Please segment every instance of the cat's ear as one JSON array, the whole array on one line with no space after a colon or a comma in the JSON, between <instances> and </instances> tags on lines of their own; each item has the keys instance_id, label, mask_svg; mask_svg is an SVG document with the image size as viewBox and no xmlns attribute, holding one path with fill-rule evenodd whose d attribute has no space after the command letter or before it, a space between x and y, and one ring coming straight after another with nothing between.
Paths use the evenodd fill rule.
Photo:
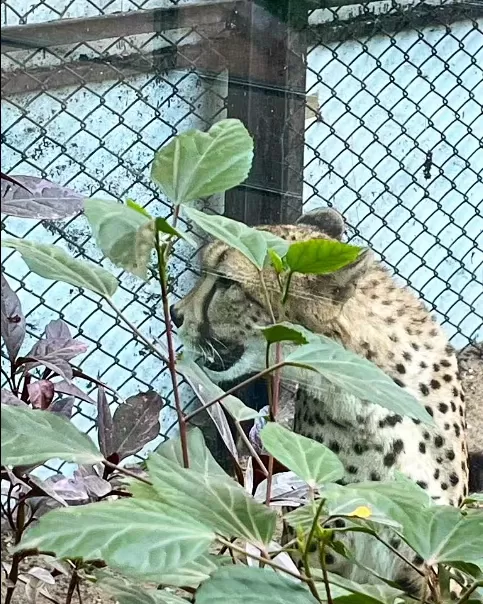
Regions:
<instances>
[{"instance_id":1,"label":"cat's ear","mask_svg":"<svg viewBox=\"0 0 483 604\"><path fill-rule=\"evenodd\" d=\"M301 216L296 222L296 224L313 226L333 239L340 240L345 231L345 223L341 214L332 208L323 207L325 208L316 208Z\"/></svg>"}]
</instances>

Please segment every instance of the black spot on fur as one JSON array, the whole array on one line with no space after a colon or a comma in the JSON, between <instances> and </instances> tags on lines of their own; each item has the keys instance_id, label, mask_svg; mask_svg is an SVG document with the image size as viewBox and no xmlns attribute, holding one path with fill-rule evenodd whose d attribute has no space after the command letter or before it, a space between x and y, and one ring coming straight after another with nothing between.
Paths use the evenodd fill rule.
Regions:
<instances>
[{"instance_id":1,"label":"black spot on fur","mask_svg":"<svg viewBox=\"0 0 483 604\"><path fill-rule=\"evenodd\" d=\"M397 455L404 450L404 443L402 439L398 439L394 441L393 444L392 449L393 447L393 452Z\"/></svg>"},{"instance_id":2,"label":"black spot on fur","mask_svg":"<svg viewBox=\"0 0 483 604\"><path fill-rule=\"evenodd\" d=\"M443 490L447 490L448 488L448 487L447 483L443 482L441 484L441 489Z\"/></svg>"},{"instance_id":3,"label":"black spot on fur","mask_svg":"<svg viewBox=\"0 0 483 604\"><path fill-rule=\"evenodd\" d=\"M432 379L430 383L431 387L436 390L437 388L438 390L441 386L440 382L437 380Z\"/></svg>"},{"instance_id":4,"label":"black spot on fur","mask_svg":"<svg viewBox=\"0 0 483 604\"><path fill-rule=\"evenodd\" d=\"M452 381L452 376L448 374L444 374L446 375L443 375L443 380L448 383Z\"/></svg>"},{"instance_id":5,"label":"black spot on fur","mask_svg":"<svg viewBox=\"0 0 483 604\"><path fill-rule=\"evenodd\" d=\"M428 488L428 484L426 482L422 481L417 481L418 486L422 487L421 488L426 490Z\"/></svg>"},{"instance_id":6,"label":"black spot on fur","mask_svg":"<svg viewBox=\"0 0 483 604\"><path fill-rule=\"evenodd\" d=\"M424 561L422 557L418 555L415 555L412 560L413 564L418 565L422 565Z\"/></svg>"},{"instance_id":7,"label":"black spot on fur","mask_svg":"<svg viewBox=\"0 0 483 604\"><path fill-rule=\"evenodd\" d=\"M409 361L413 358L412 357L411 353L407 352L404 352L403 355L404 360Z\"/></svg>"},{"instance_id":8,"label":"black spot on fur","mask_svg":"<svg viewBox=\"0 0 483 604\"><path fill-rule=\"evenodd\" d=\"M451 345L447 345L445 348L445 351L448 355L452 356L453 355L455 350L454 349Z\"/></svg>"},{"instance_id":9,"label":"black spot on fur","mask_svg":"<svg viewBox=\"0 0 483 604\"><path fill-rule=\"evenodd\" d=\"M445 423L444 426L444 430L446 430L446 431L450 429L450 425L449 423Z\"/></svg>"},{"instance_id":10,"label":"black spot on fur","mask_svg":"<svg viewBox=\"0 0 483 604\"><path fill-rule=\"evenodd\" d=\"M438 406L439 411L442 413L447 413L448 409L448 405L444 403L440 403Z\"/></svg>"},{"instance_id":11,"label":"black spot on fur","mask_svg":"<svg viewBox=\"0 0 483 604\"><path fill-rule=\"evenodd\" d=\"M423 436L425 440L429 440L430 439L430 435L429 432L425 431L423 432Z\"/></svg>"},{"instance_id":12,"label":"black spot on fur","mask_svg":"<svg viewBox=\"0 0 483 604\"><path fill-rule=\"evenodd\" d=\"M438 469L436 469L433 476L436 481L439 478L440 474L440 470Z\"/></svg>"},{"instance_id":13,"label":"black spot on fur","mask_svg":"<svg viewBox=\"0 0 483 604\"><path fill-rule=\"evenodd\" d=\"M446 458L451 461L453 461L455 458L455 454L453 450L449 449L446 452Z\"/></svg>"},{"instance_id":14,"label":"black spot on fur","mask_svg":"<svg viewBox=\"0 0 483 604\"><path fill-rule=\"evenodd\" d=\"M342 519L336 519L334 522L334 526L338 528L344 528L346 525L345 521Z\"/></svg>"},{"instance_id":15,"label":"black spot on fur","mask_svg":"<svg viewBox=\"0 0 483 604\"><path fill-rule=\"evenodd\" d=\"M429 333L430 336L434 337L438 335L438 332L436 328L434 328L430 330Z\"/></svg>"},{"instance_id":16,"label":"black spot on fur","mask_svg":"<svg viewBox=\"0 0 483 604\"><path fill-rule=\"evenodd\" d=\"M456 412L456 406L454 402L451 402L451 410L454 412Z\"/></svg>"},{"instance_id":17,"label":"black spot on fur","mask_svg":"<svg viewBox=\"0 0 483 604\"><path fill-rule=\"evenodd\" d=\"M381 479L380 475L376 472L371 472L370 476L370 480L373 481L380 481Z\"/></svg>"},{"instance_id":18,"label":"black spot on fur","mask_svg":"<svg viewBox=\"0 0 483 604\"><path fill-rule=\"evenodd\" d=\"M420 347L419 346L417 343L413 342L412 341L411 346L415 351L418 351Z\"/></svg>"},{"instance_id":19,"label":"black spot on fur","mask_svg":"<svg viewBox=\"0 0 483 604\"><path fill-rule=\"evenodd\" d=\"M405 366L402 364L400 363L396 365L396 370L401 374L405 374L406 372Z\"/></svg>"},{"instance_id":20,"label":"black spot on fur","mask_svg":"<svg viewBox=\"0 0 483 604\"><path fill-rule=\"evenodd\" d=\"M437 448L441 448L444 444L444 440L442 436L438 435L434 438L434 443Z\"/></svg>"},{"instance_id":21,"label":"black spot on fur","mask_svg":"<svg viewBox=\"0 0 483 604\"><path fill-rule=\"evenodd\" d=\"M454 423L453 425L455 434L458 438L460 435L460 428L458 424Z\"/></svg>"},{"instance_id":22,"label":"black spot on fur","mask_svg":"<svg viewBox=\"0 0 483 604\"><path fill-rule=\"evenodd\" d=\"M411 418L414 424L419 425L421 422L422 421L416 418Z\"/></svg>"},{"instance_id":23,"label":"black spot on fur","mask_svg":"<svg viewBox=\"0 0 483 604\"><path fill-rule=\"evenodd\" d=\"M397 336L395 334L391 334L389 337L389 339L393 342L398 342L399 340Z\"/></svg>"},{"instance_id":24,"label":"black spot on fur","mask_svg":"<svg viewBox=\"0 0 483 604\"><path fill-rule=\"evenodd\" d=\"M425 408L428 413L432 418L433 416L433 409L429 406L425 406Z\"/></svg>"},{"instance_id":25,"label":"black spot on fur","mask_svg":"<svg viewBox=\"0 0 483 604\"><path fill-rule=\"evenodd\" d=\"M459 395L459 390L455 387L454 386L452 390L453 396L458 397Z\"/></svg>"},{"instance_id":26,"label":"black spot on fur","mask_svg":"<svg viewBox=\"0 0 483 604\"><path fill-rule=\"evenodd\" d=\"M361 455L368 450L368 446L360 443L355 443L353 447L354 452L358 455Z\"/></svg>"},{"instance_id":27,"label":"black spot on fur","mask_svg":"<svg viewBox=\"0 0 483 604\"><path fill-rule=\"evenodd\" d=\"M354 475L358 473L358 468L355 466L351 465L346 468L346 469L349 474L353 474Z\"/></svg>"},{"instance_id":28,"label":"black spot on fur","mask_svg":"<svg viewBox=\"0 0 483 604\"><path fill-rule=\"evenodd\" d=\"M334 556L331 554L329 553L325 555L325 560L326 564L330 565L334 564L335 560Z\"/></svg>"},{"instance_id":29,"label":"black spot on fur","mask_svg":"<svg viewBox=\"0 0 483 604\"><path fill-rule=\"evenodd\" d=\"M385 320L386 323L389 324L395 324L396 320L394 317L387 317Z\"/></svg>"},{"instance_id":30,"label":"black spot on fur","mask_svg":"<svg viewBox=\"0 0 483 604\"><path fill-rule=\"evenodd\" d=\"M440 366L439 365L435 363L434 365L433 363L433 369L436 373L437 372L440 370Z\"/></svg>"},{"instance_id":31,"label":"black spot on fur","mask_svg":"<svg viewBox=\"0 0 483 604\"><path fill-rule=\"evenodd\" d=\"M419 388L424 397L429 395L429 389L427 385L422 383L420 383L419 386Z\"/></svg>"},{"instance_id":32,"label":"black spot on fur","mask_svg":"<svg viewBox=\"0 0 483 604\"><path fill-rule=\"evenodd\" d=\"M331 441L328 446L334 453L336 453L340 452L340 445L335 441Z\"/></svg>"},{"instance_id":33,"label":"black spot on fur","mask_svg":"<svg viewBox=\"0 0 483 604\"><path fill-rule=\"evenodd\" d=\"M459 480L459 479L458 475L454 472L450 474L449 479L451 485L454 486L458 484Z\"/></svg>"},{"instance_id":34,"label":"black spot on fur","mask_svg":"<svg viewBox=\"0 0 483 604\"><path fill-rule=\"evenodd\" d=\"M451 365L451 364L448 360L444 359L440 361L440 364L444 367L450 367Z\"/></svg>"},{"instance_id":35,"label":"black spot on fur","mask_svg":"<svg viewBox=\"0 0 483 604\"><path fill-rule=\"evenodd\" d=\"M420 367L424 369L428 367L428 365L423 361L420 362Z\"/></svg>"},{"instance_id":36,"label":"black spot on fur","mask_svg":"<svg viewBox=\"0 0 483 604\"><path fill-rule=\"evenodd\" d=\"M393 466L396 460L396 457L393 452L386 454L383 459L384 466L389 467Z\"/></svg>"},{"instance_id":37,"label":"black spot on fur","mask_svg":"<svg viewBox=\"0 0 483 604\"><path fill-rule=\"evenodd\" d=\"M404 382L403 382L397 378L393 378L393 381L399 386L403 388L404 386L405 388L405 386Z\"/></svg>"},{"instance_id":38,"label":"black spot on fur","mask_svg":"<svg viewBox=\"0 0 483 604\"><path fill-rule=\"evenodd\" d=\"M419 445L419 451L424 454L425 452L426 454L426 446L424 442L420 442Z\"/></svg>"},{"instance_id":39,"label":"black spot on fur","mask_svg":"<svg viewBox=\"0 0 483 604\"><path fill-rule=\"evenodd\" d=\"M459 415L462 417L464 417L464 408L461 406L459 406Z\"/></svg>"}]
</instances>

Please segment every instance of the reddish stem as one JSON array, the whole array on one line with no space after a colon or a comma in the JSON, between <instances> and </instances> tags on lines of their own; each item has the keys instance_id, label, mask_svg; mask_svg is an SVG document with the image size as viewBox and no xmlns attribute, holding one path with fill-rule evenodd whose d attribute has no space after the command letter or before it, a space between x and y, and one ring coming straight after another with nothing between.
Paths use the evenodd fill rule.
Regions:
<instances>
[{"instance_id":1,"label":"reddish stem","mask_svg":"<svg viewBox=\"0 0 483 604\"><path fill-rule=\"evenodd\" d=\"M184 415L180 398L176 368L176 352L173 339L173 335L169 309L167 276L166 269L166 259L165 255L166 249L161 246L159 237L159 233L156 229L155 238L155 244L158 261L159 279L161 287L163 310L166 329L166 336L168 352L168 368L170 373L173 389L173 393L179 426L183 463L185 468L189 468L189 462L187 442L187 432L186 419Z\"/></svg>"}]
</instances>

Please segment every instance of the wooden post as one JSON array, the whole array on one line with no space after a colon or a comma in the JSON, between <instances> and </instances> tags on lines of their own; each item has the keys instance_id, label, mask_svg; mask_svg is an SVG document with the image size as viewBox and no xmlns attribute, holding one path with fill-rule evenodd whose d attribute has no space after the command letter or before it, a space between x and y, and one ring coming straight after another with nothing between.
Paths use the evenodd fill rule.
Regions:
<instances>
[{"instance_id":1,"label":"wooden post","mask_svg":"<svg viewBox=\"0 0 483 604\"><path fill-rule=\"evenodd\" d=\"M291 26L290 12L287 8L287 18L280 19L250 0L235 9L231 25L237 31L223 47L229 72L227 109L229 117L241 118L255 140L254 160L250 176L246 182L225 195L225 215L250 225L291 222L301 214L302 208L306 65L306 28L298 25L297 29ZM287 6L294 0L288 0Z\"/></svg>"}]
</instances>

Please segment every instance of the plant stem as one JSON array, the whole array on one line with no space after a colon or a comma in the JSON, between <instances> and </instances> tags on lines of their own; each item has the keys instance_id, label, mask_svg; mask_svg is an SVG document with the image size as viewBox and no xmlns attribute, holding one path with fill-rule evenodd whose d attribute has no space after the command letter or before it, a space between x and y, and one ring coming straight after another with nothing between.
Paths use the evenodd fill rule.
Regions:
<instances>
[{"instance_id":1,"label":"plant stem","mask_svg":"<svg viewBox=\"0 0 483 604\"><path fill-rule=\"evenodd\" d=\"M389 549L403 561L407 564L416 572L421 576L424 577L425 573L408 559L389 543L384 540L378 535L374 532L374 537L383 544Z\"/></svg>"},{"instance_id":2,"label":"plant stem","mask_svg":"<svg viewBox=\"0 0 483 604\"><path fill-rule=\"evenodd\" d=\"M425 604L427 596L428 588L429 577L427 573L425 573L423 577L423 583L421 593L421 601L420 599L421 604Z\"/></svg>"},{"instance_id":3,"label":"plant stem","mask_svg":"<svg viewBox=\"0 0 483 604\"><path fill-rule=\"evenodd\" d=\"M105 459L103 461L104 465L125 475L136 479L152 487L152 483L148 480L125 468L121 466L115 464Z\"/></svg>"},{"instance_id":4,"label":"plant stem","mask_svg":"<svg viewBox=\"0 0 483 604\"><path fill-rule=\"evenodd\" d=\"M287 301L293 273L291 270L288 274L286 279L285 286L282 298L282 305L284 305Z\"/></svg>"},{"instance_id":5,"label":"plant stem","mask_svg":"<svg viewBox=\"0 0 483 604\"><path fill-rule=\"evenodd\" d=\"M250 377L231 388L222 394L211 401L201 406L185 416L185 421L188 422L194 417L203 411L215 404L218 403L226 397L233 394L242 388L256 380L257 380L271 373L271 372L281 368L285 365L285 362L281 362L279 365L275 365L264 370L255 375Z\"/></svg>"},{"instance_id":6,"label":"plant stem","mask_svg":"<svg viewBox=\"0 0 483 604\"><path fill-rule=\"evenodd\" d=\"M167 357L146 337L142 333L134 324L130 322L120 309L116 306L110 298L106 297L104 299L118 316L124 321L135 335L158 357L164 362L168 365L169 361Z\"/></svg>"},{"instance_id":7,"label":"plant stem","mask_svg":"<svg viewBox=\"0 0 483 604\"><path fill-rule=\"evenodd\" d=\"M71 577L70 579L66 596L65 604L71 604L74 593L76 590L77 585L78 587L78 580L77 569L73 569Z\"/></svg>"},{"instance_id":8,"label":"plant stem","mask_svg":"<svg viewBox=\"0 0 483 604\"><path fill-rule=\"evenodd\" d=\"M317 600L321 601L320 595L319 595L317 590L311 573L309 561L309 549L313 539L317 526L318 520L322 511L325 499L321 499L313 519L312 523L307 539L302 556L305 573L308 579L310 580L309 587L312 593ZM324 575L324 583L326 579ZM327 585L326 590L327 592ZM330 594L330 587L329 592Z\"/></svg>"},{"instance_id":9,"label":"plant stem","mask_svg":"<svg viewBox=\"0 0 483 604\"><path fill-rule=\"evenodd\" d=\"M159 232L156 228L155 237L155 247L157 256L158 264L159 279L161 288L163 311L166 330L166 336L168 351L168 368L170 373L173 390L174 401L177 414L181 444L183 463L185 468L189 468L189 463L187 439L187 429L185 415L184 415L180 398L177 374L176 369L176 352L174 343L170 316L168 294L168 288L165 251L167 250L160 245Z\"/></svg>"},{"instance_id":10,"label":"plant stem","mask_svg":"<svg viewBox=\"0 0 483 604\"><path fill-rule=\"evenodd\" d=\"M468 600L471 595L477 588L482 587L483 587L483 580L479 579L481 580L477 580L464 591L460 598L457 602L456 604L465 604Z\"/></svg>"},{"instance_id":11,"label":"plant stem","mask_svg":"<svg viewBox=\"0 0 483 604\"><path fill-rule=\"evenodd\" d=\"M5 367L1 367L0 369L8 384L13 394L13 392L15 387L11 379L11 378L7 372L4 368Z\"/></svg>"},{"instance_id":12,"label":"plant stem","mask_svg":"<svg viewBox=\"0 0 483 604\"><path fill-rule=\"evenodd\" d=\"M239 433L239 434L250 453L250 454L255 460L258 464L261 470L265 477L268 477L268 472L263 463L260 457L254 448L248 437L246 435L239 421L235 420L235 425Z\"/></svg>"},{"instance_id":13,"label":"plant stem","mask_svg":"<svg viewBox=\"0 0 483 604\"><path fill-rule=\"evenodd\" d=\"M264 557L249 553L242 548L230 542L217 535L216 540L227 547L232 549L246 556L256 560L273 568L305 582L308 583L307 577L301 574L298 574L283 567L274 562L269 558Z\"/></svg>"},{"instance_id":14,"label":"plant stem","mask_svg":"<svg viewBox=\"0 0 483 604\"><path fill-rule=\"evenodd\" d=\"M326 593L327 599L327 604L333 604L333 603L328 576L326 565L325 554L325 550L326 546L325 542L318 542L319 557Z\"/></svg>"},{"instance_id":15,"label":"plant stem","mask_svg":"<svg viewBox=\"0 0 483 604\"><path fill-rule=\"evenodd\" d=\"M270 316L272 323L275 324L277 323L273 310L271 303L269 294L263 274L263 271L260 270L259 273L260 284L261 284L265 300Z\"/></svg>"},{"instance_id":16,"label":"plant stem","mask_svg":"<svg viewBox=\"0 0 483 604\"><path fill-rule=\"evenodd\" d=\"M12 564L8 578L9 586L8 586L4 604L10 604L17 584L19 572L19 565L23 555L17 551L12 558ZM25 519L25 502L23 501L18 505L15 538L15 545L18 545L23 535Z\"/></svg>"}]
</instances>

